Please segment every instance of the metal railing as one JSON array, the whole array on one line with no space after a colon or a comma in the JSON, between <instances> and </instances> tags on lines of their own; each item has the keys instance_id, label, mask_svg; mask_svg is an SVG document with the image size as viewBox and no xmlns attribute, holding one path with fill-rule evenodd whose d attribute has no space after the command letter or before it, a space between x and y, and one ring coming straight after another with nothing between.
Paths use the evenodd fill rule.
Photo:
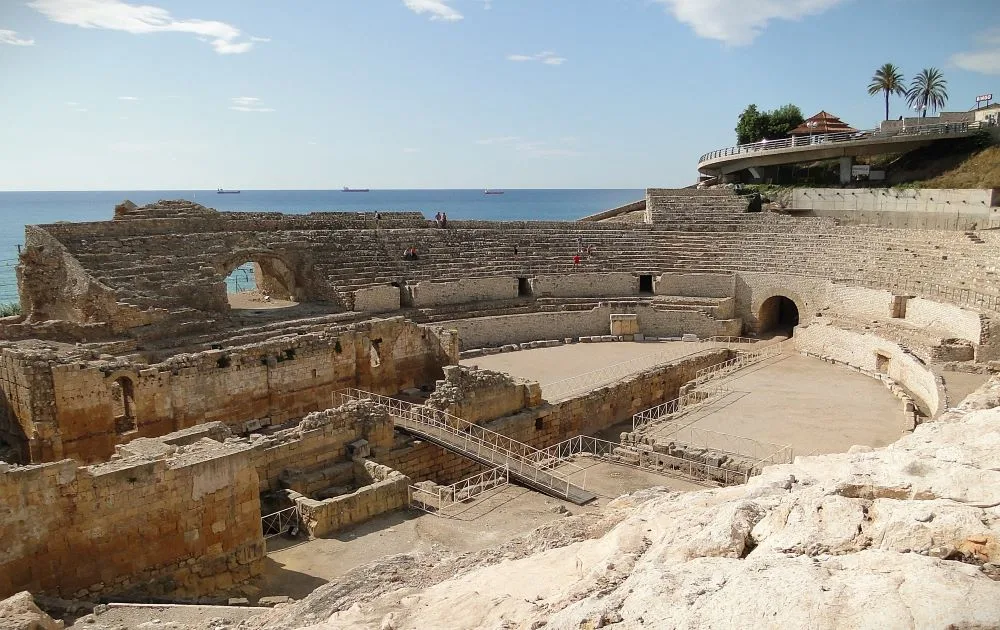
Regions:
<instances>
[{"instance_id":1,"label":"metal railing","mask_svg":"<svg viewBox=\"0 0 1000 630\"><path fill-rule=\"evenodd\" d=\"M543 460L538 449L443 411L356 389L351 388L339 391L340 401L357 400L370 400L387 408L396 425L432 437L437 437L451 446L482 461L489 462L496 466L506 466L509 474L517 475L563 496L568 496L575 485L560 473L543 468L540 464Z\"/></svg>"},{"instance_id":2,"label":"metal railing","mask_svg":"<svg viewBox=\"0 0 1000 630\"><path fill-rule=\"evenodd\" d=\"M707 367L698 371L692 381L696 386L717 378L724 377L748 366L782 354L783 350L780 344L773 344L760 347L747 351L738 351L737 356L724 362Z\"/></svg>"},{"instance_id":3,"label":"metal railing","mask_svg":"<svg viewBox=\"0 0 1000 630\"><path fill-rule=\"evenodd\" d=\"M975 122L959 122L957 123L939 123L884 130L876 129L798 136L774 140L764 140L759 142L734 146L716 150L705 154L699 158L698 163L723 157L746 155L778 149L801 147L819 146L836 143L879 140L891 140L897 138L924 135L938 135L963 134L981 127Z\"/></svg>"},{"instance_id":4,"label":"metal railing","mask_svg":"<svg viewBox=\"0 0 1000 630\"><path fill-rule=\"evenodd\" d=\"M633 415L633 432L656 422L667 421L707 403L718 400L731 392L730 388L723 384L707 389L691 391L679 397Z\"/></svg>"},{"instance_id":5,"label":"metal railing","mask_svg":"<svg viewBox=\"0 0 1000 630\"><path fill-rule=\"evenodd\" d=\"M265 539L271 538L282 534L295 528L299 525L300 518L298 506L292 506L261 517L263 535Z\"/></svg>"},{"instance_id":6,"label":"metal railing","mask_svg":"<svg viewBox=\"0 0 1000 630\"><path fill-rule=\"evenodd\" d=\"M767 442L723 432L673 423L658 426L656 436L659 442L673 442L682 446L715 451L729 456L743 459L750 463L764 465L782 463L792 463L793 451L790 445Z\"/></svg>"},{"instance_id":7,"label":"metal railing","mask_svg":"<svg viewBox=\"0 0 1000 630\"><path fill-rule=\"evenodd\" d=\"M490 490L508 485L509 481L509 472L507 466L500 466L477 474L448 486L422 487L410 484L410 507L431 513L439 513L453 506L467 502Z\"/></svg>"},{"instance_id":8,"label":"metal railing","mask_svg":"<svg viewBox=\"0 0 1000 630\"><path fill-rule=\"evenodd\" d=\"M547 448L545 452L554 466L565 465L574 457L580 455L594 458L614 464L627 466L661 474L670 472L679 473L692 479L716 481L726 485L742 484L746 482L751 474L747 472L715 466L690 459L686 459L658 452L644 444L624 445L588 436L581 435L564 441Z\"/></svg>"}]
</instances>

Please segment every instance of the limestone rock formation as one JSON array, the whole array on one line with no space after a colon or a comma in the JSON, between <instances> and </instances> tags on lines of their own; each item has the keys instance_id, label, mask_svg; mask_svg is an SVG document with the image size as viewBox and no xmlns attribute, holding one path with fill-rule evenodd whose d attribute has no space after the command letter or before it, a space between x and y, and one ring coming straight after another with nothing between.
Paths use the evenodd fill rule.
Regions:
<instances>
[{"instance_id":1,"label":"limestone rock formation","mask_svg":"<svg viewBox=\"0 0 1000 630\"><path fill-rule=\"evenodd\" d=\"M63 622L54 620L48 615L39 609L35 603L30 593L24 591L0 601L0 627L4 630L61 630L64 626Z\"/></svg>"},{"instance_id":2,"label":"limestone rock formation","mask_svg":"<svg viewBox=\"0 0 1000 630\"><path fill-rule=\"evenodd\" d=\"M794 464L771 467L748 484L686 494L653 489L622 497L610 503L603 517L568 517L502 547L460 557L400 556L357 570L338 583L321 587L311 597L250 622L254 628L542 628L844 628L990 628L1000 623L1000 408L996 408L1000 380L993 380L959 407L884 449L854 449L849 453L796 459Z\"/></svg>"}]
</instances>

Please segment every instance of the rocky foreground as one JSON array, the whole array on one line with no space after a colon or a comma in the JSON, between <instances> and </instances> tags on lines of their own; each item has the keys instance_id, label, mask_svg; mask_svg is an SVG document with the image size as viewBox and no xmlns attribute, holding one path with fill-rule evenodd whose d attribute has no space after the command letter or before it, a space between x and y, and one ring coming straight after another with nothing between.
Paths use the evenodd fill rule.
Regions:
<instances>
[{"instance_id":1,"label":"rocky foreground","mask_svg":"<svg viewBox=\"0 0 1000 630\"><path fill-rule=\"evenodd\" d=\"M426 554L396 556L352 572L338 583L323 586L305 599L232 626L253 630L369 628L378 630L472 628L812 628L1000 628L1000 380L994 379L954 410L884 449L854 448L850 453L797 459L794 464L770 468L746 485L692 493L649 490L617 498L600 516L571 516L497 548L456 556ZM199 627L226 628L217 620ZM99 615L87 625L100 628Z\"/></svg>"}]
</instances>

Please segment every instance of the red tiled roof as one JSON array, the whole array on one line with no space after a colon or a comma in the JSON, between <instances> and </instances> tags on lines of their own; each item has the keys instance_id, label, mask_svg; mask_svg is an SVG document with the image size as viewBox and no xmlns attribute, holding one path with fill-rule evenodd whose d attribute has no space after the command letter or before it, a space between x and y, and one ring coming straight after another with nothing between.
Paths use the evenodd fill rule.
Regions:
<instances>
[{"instance_id":1,"label":"red tiled roof","mask_svg":"<svg viewBox=\"0 0 1000 630\"><path fill-rule=\"evenodd\" d=\"M819 113L805 120L803 124L790 131L790 135L804 135L843 132L852 132L856 130L845 123L837 117L825 111L820 111Z\"/></svg>"}]
</instances>

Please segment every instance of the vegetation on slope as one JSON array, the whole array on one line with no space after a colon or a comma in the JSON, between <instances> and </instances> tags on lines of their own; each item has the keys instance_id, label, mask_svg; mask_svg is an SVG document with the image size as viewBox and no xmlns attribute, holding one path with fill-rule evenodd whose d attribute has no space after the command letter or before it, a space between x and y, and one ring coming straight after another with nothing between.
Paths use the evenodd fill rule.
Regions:
<instances>
[{"instance_id":1,"label":"vegetation on slope","mask_svg":"<svg viewBox=\"0 0 1000 630\"><path fill-rule=\"evenodd\" d=\"M21 309L19 303L0 303L0 318L5 317L13 316L21 314Z\"/></svg>"}]
</instances>

